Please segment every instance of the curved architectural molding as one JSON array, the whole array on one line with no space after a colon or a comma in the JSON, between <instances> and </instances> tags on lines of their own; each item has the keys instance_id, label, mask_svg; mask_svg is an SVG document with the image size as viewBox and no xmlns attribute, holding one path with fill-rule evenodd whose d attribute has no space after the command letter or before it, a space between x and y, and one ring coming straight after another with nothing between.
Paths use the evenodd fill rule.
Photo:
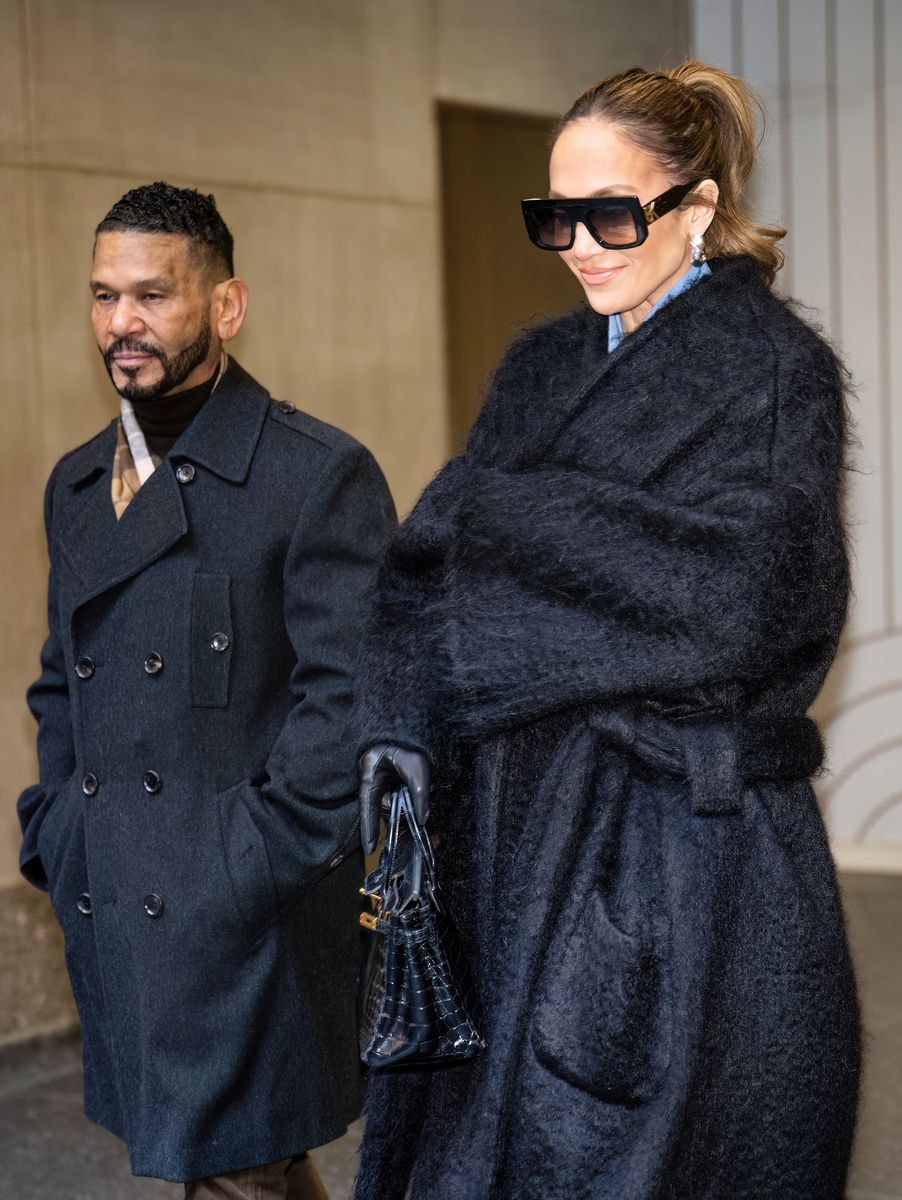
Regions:
<instances>
[{"instance_id":1,"label":"curved architectural molding","mask_svg":"<svg viewBox=\"0 0 902 1200\"><path fill-rule=\"evenodd\" d=\"M892 632L846 642L815 710L827 744L828 770L816 787L833 841L845 844L902 843L902 720L902 632Z\"/></svg>"}]
</instances>

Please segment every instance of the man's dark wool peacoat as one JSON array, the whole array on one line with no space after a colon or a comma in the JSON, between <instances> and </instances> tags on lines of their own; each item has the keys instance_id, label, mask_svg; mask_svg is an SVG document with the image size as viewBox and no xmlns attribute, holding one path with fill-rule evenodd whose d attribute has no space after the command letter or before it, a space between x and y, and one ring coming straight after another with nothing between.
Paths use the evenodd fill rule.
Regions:
<instances>
[{"instance_id":1,"label":"man's dark wool peacoat","mask_svg":"<svg viewBox=\"0 0 902 1200\"><path fill-rule=\"evenodd\" d=\"M465 453L440 472L392 543L380 573L359 696L364 745L387 739L422 749L434 762L433 826L452 909L468 946L485 1010L486 1052L465 1066L371 1072L357 1200L441 1200L840 1200L853 1133L859 1073L858 1009L834 870L808 777L821 763L818 731L805 716L833 658L847 605L847 569L840 515L844 414L841 372L829 347L763 283L751 259L715 260L712 276L677 298L608 355L606 319L586 308L525 334L502 361Z\"/></svg>"},{"instance_id":2,"label":"man's dark wool peacoat","mask_svg":"<svg viewBox=\"0 0 902 1200\"><path fill-rule=\"evenodd\" d=\"M354 1008L360 856L357 829L354 740L349 728L353 675L376 563L395 520L384 478L369 453L349 437L271 397L233 361L210 399L116 524L110 493L116 423L58 463L47 488L46 521L51 563L48 641L28 700L39 722L40 783L21 796L22 871L32 883L48 889L65 937L66 956L83 1029L86 1113L127 1142L134 1172L180 1182L281 1159L336 1138L359 1113L361 1093Z\"/></svg>"}]
</instances>

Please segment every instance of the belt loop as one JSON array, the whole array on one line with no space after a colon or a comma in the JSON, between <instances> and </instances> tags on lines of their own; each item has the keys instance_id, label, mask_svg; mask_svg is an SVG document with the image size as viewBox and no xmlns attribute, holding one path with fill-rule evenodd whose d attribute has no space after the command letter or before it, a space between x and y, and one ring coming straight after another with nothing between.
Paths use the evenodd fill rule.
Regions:
<instances>
[{"instance_id":1,"label":"belt loop","mask_svg":"<svg viewBox=\"0 0 902 1200\"><path fill-rule=\"evenodd\" d=\"M741 813L744 781L738 730L733 724L719 722L707 724L687 722L679 726L683 744L687 777L690 785L692 810L695 815L728 815Z\"/></svg>"}]
</instances>

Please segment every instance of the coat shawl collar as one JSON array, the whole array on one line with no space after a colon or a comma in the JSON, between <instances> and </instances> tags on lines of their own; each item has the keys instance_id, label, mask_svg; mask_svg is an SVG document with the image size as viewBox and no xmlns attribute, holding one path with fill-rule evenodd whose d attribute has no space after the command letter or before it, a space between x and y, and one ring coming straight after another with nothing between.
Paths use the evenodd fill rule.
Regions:
<instances>
[{"instance_id":1,"label":"coat shawl collar","mask_svg":"<svg viewBox=\"0 0 902 1200\"><path fill-rule=\"evenodd\" d=\"M556 398L541 426L511 463L509 469L522 470L541 462L561 435L595 400L599 385L643 348L651 339L670 334L686 321L697 321L701 315L723 303L725 294L749 285L764 287L758 267L750 257L738 256L712 260L712 274L665 305L656 315L623 340L613 352L607 352L607 317L597 315L586 305L582 311L587 328L594 326L593 335L584 342L592 349L584 364L585 382L570 395Z\"/></svg>"},{"instance_id":2,"label":"coat shawl collar","mask_svg":"<svg viewBox=\"0 0 902 1200\"><path fill-rule=\"evenodd\" d=\"M215 392L148 481L143 485L119 522L115 518L110 493L110 476L116 439L116 421L62 466L62 483L68 486L67 504L56 538L63 553L85 585L76 607L135 575L161 557L189 531L182 486L176 479L175 468L186 460L238 485L245 481L265 418L269 396L232 358Z\"/></svg>"}]
</instances>

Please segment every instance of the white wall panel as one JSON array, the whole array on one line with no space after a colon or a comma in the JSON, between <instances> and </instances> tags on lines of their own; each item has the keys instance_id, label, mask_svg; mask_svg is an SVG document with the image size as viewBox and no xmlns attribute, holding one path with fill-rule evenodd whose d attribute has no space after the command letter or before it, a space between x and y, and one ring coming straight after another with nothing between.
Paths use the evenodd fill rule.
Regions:
<instances>
[{"instance_id":1,"label":"white wall panel","mask_svg":"<svg viewBox=\"0 0 902 1200\"><path fill-rule=\"evenodd\" d=\"M902 415L899 410L902 403L902 236L898 199L902 194L902 73L899 68L902 51L902 1L892 0L878 10L882 16L882 75L884 83L884 109L880 150L885 162L885 225L882 231L887 286L885 299L886 309L883 328L886 341L885 444L889 453L884 465L889 472L889 514L886 542L893 559L889 573L891 585L891 618L894 629L902 630Z\"/></svg>"},{"instance_id":2,"label":"white wall panel","mask_svg":"<svg viewBox=\"0 0 902 1200\"><path fill-rule=\"evenodd\" d=\"M761 146L758 166L750 191L750 201L758 219L769 225L779 225L786 221L788 208L789 172L784 176L782 128L783 124L780 71L781 43L779 35L782 5L779 0L759 0L753 5L743 5L739 14L738 60L735 70L750 82L763 100L767 114L767 134ZM784 273L779 282L782 289L791 291L791 282Z\"/></svg>"},{"instance_id":3,"label":"white wall panel","mask_svg":"<svg viewBox=\"0 0 902 1200\"><path fill-rule=\"evenodd\" d=\"M858 581L849 624L850 636L870 634L884 627L888 618L884 580L884 511L883 482L880 475L881 403L882 389L878 297L877 187L874 90L875 72L874 41L874 4L859 0L838 0L835 8L837 57L836 74L838 224L841 233L833 252L838 256L840 284L838 341L858 387L854 409L861 446L858 455L858 468L849 479L849 509L854 515L853 538Z\"/></svg>"},{"instance_id":4,"label":"white wall panel","mask_svg":"<svg viewBox=\"0 0 902 1200\"><path fill-rule=\"evenodd\" d=\"M692 53L694 57L728 71L737 69L733 59L734 40L733 19L733 4L728 0L691 0L691 21Z\"/></svg>"},{"instance_id":5,"label":"white wall panel","mask_svg":"<svg viewBox=\"0 0 902 1200\"><path fill-rule=\"evenodd\" d=\"M790 234L794 294L813 307L812 318L821 320L827 332L837 335L831 303L838 266L834 252L833 229L836 204L831 143L828 128L828 89L826 77L826 17L824 0L793 0L787 6L790 103L784 122L788 121L788 135L792 181L788 205L782 214Z\"/></svg>"},{"instance_id":6,"label":"white wall panel","mask_svg":"<svg viewBox=\"0 0 902 1200\"><path fill-rule=\"evenodd\" d=\"M857 440L847 487L855 595L842 650L815 709L828 743L830 772L819 784L819 794L839 858L861 869L872 849L875 868L892 862L902 871L902 551L902 417L896 415L902 396L902 234L893 198L902 195L902 0L692 0L693 54L748 77L766 102L770 120L753 195L758 216L787 225L787 265L777 285L813 309L851 370L855 388L851 404Z\"/></svg>"}]
</instances>

